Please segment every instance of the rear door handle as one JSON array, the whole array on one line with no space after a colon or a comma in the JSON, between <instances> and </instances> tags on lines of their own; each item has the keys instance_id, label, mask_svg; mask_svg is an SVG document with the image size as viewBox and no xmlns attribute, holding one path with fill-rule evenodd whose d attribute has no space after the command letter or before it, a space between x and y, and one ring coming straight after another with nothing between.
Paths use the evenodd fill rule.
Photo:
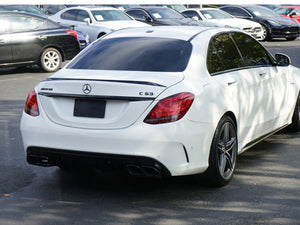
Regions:
<instances>
[{"instance_id":1,"label":"rear door handle","mask_svg":"<svg viewBox=\"0 0 300 225\"><path fill-rule=\"evenodd\" d=\"M237 84L237 80L236 82L235 80L227 83L229 87L230 86Z\"/></svg>"},{"instance_id":2,"label":"rear door handle","mask_svg":"<svg viewBox=\"0 0 300 225\"><path fill-rule=\"evenodd\" d=\"M265 73L259 73L260 78L261 77L264 77L268 74L264 72Z\"/></svg>"}]
</instances>

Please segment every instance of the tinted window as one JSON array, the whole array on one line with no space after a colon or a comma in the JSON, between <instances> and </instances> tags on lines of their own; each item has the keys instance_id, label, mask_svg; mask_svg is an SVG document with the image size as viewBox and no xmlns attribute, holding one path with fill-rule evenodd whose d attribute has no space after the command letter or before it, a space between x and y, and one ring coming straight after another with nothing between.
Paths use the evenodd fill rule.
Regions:
<instances>
[{"instance_id":1,"label":"tinted window","mask_svg":"<svg viewBox=\"0 0 300 225\"><path fill-rule=\"evenodd\" d=\"M61 18L67 20L76 20L77 12L79 10L69 10L61 14Z\"/></svg>"},{"instance_id":2,"label":"tinted window","mask_svg":"<svg viewBox=\"0 0 300 225\"><path fill-rule=\"evenodd\" d=\"M192 47L191 43L186 41L174 39L162 38L152 38L136 37L134 38L121 38L103 39L99 41L91 48L80 57L73 61L68 67L72 69L85 69L108 70L118 70L141 71L152 71L175 72L184 71L190 58Z\"/></svg>"},{"instance_id":3,"label":"tinted window","mask_svg":"<svg viewBox=\"0 0 300 225\"><path fill-rule=\"evenodd\" d=\"M220 8L223 10L236 17L245 17L243 18L251 17L251 16L248 12L241 8L231 7L223 7L225 8Z\"/></svg>"},{"instance_id":4,"label":"tinted window","mask_svg":"<svg viewBox=\"0 0 300 225\"><path fill-rule=\"evenodd\" d=\"M82 10L78 10L78 14L77 15L76 20L79 21L83 22L85 20L83 19L90 18L88 13L86 11Z\"/></svg>"},{"instance_id":5,"label":"tinted window","mask_svg":"<svg viewBox=\"0 0 300 225\"><path fill-rule=\"evenodd\" d=\"M147 15L144 11L140 10L131 10L127 12L127 14L137 19L139 19L144 20Z\"/></svg>"},{"instance_id":6,"label":"tinted window","mask_svg":"<svg viewBox=\"0 0 300 225\"><path fill-rule=\"evenodd\" d=\"M195 17L196 17L200 20L202 20L200 16L199 16L197 12L193 11L184 11L186 12L182 12L182 14L190 18Z\"/></svg>"},{"instance_id":7,"label":"tinted window","mask_svg":"<svg viewBox=\"0 0 300 225\"><path fill-rule=\"evenodd\" d=\"M208 51L207 64L208 70L210 73L214 73L226 70L234 69L245 66L243 60L234 43L230 35L228 34L221 34L212 38L210 42Z\"/></svg>"},{"instance_id":8,"label":"tinted window","mask_svg":"<svg viewBox=\"0 0 300 225\"><path fill-rule=\"evenodd\" d=\"M262 46L256 41L252 38L247 35L240 33L232 33L233 37L240 49L246 66L254 66L267 65L271 65L271 62L268 54Z\"/></svg>"},{"instance_id":9,"label":"tinted window","mask_svg":"<svg viewBox=\"0 0 300 225\"><path fill-rule=\"evenodd\" d=\"M43 20L27 16L11 16L12 32L20 32L37 30L42 29L44 26L45 21Z\"/></svg>"},{"instance_id":10,"label":"tinted window","mask_svg":"<svg viewBox=\"0 0 300 225\"><path fill-rule=\"evenodd\" d=\"M1 15L0 16L0 35L3 34L8 34L9 32L10 24L8 18L7 20L7 16Z\"/></svg>"}]
</instances>

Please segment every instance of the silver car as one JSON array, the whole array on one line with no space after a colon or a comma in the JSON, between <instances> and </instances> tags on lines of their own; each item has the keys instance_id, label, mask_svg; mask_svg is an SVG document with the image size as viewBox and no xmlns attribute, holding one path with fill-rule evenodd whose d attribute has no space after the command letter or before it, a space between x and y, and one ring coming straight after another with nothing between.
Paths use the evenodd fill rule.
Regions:
<instances>
[{"instance_id":1,"label":"silver car","mask_svg":"<svg viewBox=\"0 0 300 225\"><path fill-rule=\"evenodd\" d=\"M82 7L73 7L64 9L49 18L64 25L74 26L74 29L88 34L91 42L108 33L112 31L124 28L133 27L137 27L150 26L145 23L140 22L136 21L132 18L118 9L110 7L92 7L94 6Z\"/></svg>"}]
</instances>

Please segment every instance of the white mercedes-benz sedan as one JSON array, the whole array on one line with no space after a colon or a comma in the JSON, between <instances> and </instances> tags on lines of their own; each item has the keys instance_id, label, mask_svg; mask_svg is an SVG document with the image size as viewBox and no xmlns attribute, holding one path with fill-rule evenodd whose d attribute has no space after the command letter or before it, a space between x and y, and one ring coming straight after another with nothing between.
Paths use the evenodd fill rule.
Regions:
<instances>
[{"instance_id":1,"label":"white mercedes-benz sedan","mask_svg":"<svg viewBox=\"0 0 300 225\"><path fill-rule=\"evenodd\" d=\"M274 58L261 44L247 34L234 29L210 27L178 27L152 27L123 29L113 32L94 42L73 59L66 67L38 84L28 95L21 121L21 131L27 160L30 164L42 166L58 166L62 168L89 167L100 169L120 169L137 176L162 177L188 175L194 174L198 180L205 175L213 185L222 186L230 181L235 170L237 155L241 153L263 139L287 126L299 131L300 125L299 117L300 107L300 70L291 65L288 55L276 54Z\"/></svg>"}]
</instances>

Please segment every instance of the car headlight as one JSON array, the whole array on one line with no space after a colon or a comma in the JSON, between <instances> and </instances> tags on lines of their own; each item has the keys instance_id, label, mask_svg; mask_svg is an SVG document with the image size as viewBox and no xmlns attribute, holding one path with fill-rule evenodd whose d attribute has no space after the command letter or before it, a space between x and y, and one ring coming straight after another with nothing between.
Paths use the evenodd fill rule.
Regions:
<instances>
[{"instance_id":1,"label":"car headlight","mask_svg":"<svg viewBox=\"0 0 300 225\"><path fill-rule=\"evenodd\" d=\"M227 28L239 29L240 31L240 28L235 26L225 25L226 29Z\"/></svg>"},{"instance_id":2,"label":"car headlight","mask_svg":"<svg viewBox=\"0 0 300 225\"><path fill-rule=\"evenodd\" d=\"M90 40L89 35L86 35L85 41L87 42L85 43L90 43Z\"/></svg>"}]
</instances>

